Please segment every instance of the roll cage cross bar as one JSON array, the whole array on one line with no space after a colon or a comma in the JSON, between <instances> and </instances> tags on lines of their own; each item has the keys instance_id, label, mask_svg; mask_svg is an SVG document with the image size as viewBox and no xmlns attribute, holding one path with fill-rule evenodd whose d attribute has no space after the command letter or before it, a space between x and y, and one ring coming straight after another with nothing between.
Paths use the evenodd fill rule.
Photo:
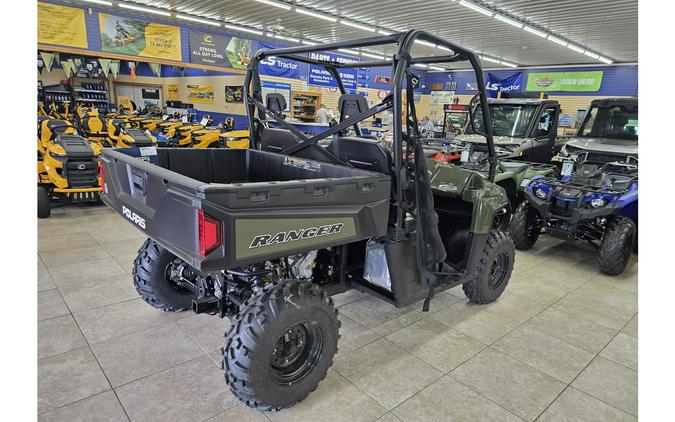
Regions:
<instances>
[{"instance_id":1,"label":"roll cage cross bar","mask_svg":"<svg viewBox=\"0 0 675 422\"><path fill-rule=\"evenodd\" d=\"M408 85L408 78L411 74L411 66L415 64L431 64L469 61L475 74L482 113L488 149L489 180L494 181L496 161L491 122L483 74L478 56L473 52L422 30L411 30L406 32L357 40L274 49L262 49L255 53L248 67L243 88L249 120L250 138L256 142L255 132L258 124L270 117L285 128L292 131L302 142L281 152L285 154L292 154L320 140L338 133L352 125L359 135L361 133L357 123L387 109L393 109L394 155L394 174L400 174L405 164L403 156L403 97L404 81ZM339 69L377 67L392 67L392 93L379 104L346 119L342 122L312 137L307 136L282 118L278 113L268 110L263 103L259 66L261 61L270 57L279 57L304 63L323 67L336 81L341 94L348 93L339 75ZM391 60L379 60L348 62L338 62L319 60L307 55L310 53L367 47L397 44L397 50ZM449 50L450 54L441 56L419 57L411 57L411 51L416 41L426 41ZM417 121L414 105L408 106L408 117L405 126L407 135L414 137L413 142L417 142L417 127L412 127ZM396 183L396 197L401 198L403 194L403 183ZM400 206L397 221L401 223L404 216ZM339 158L335 157L336 163L345 164ZM259 111L256 119L256 107Z\"/></svg>"}]
</instances>

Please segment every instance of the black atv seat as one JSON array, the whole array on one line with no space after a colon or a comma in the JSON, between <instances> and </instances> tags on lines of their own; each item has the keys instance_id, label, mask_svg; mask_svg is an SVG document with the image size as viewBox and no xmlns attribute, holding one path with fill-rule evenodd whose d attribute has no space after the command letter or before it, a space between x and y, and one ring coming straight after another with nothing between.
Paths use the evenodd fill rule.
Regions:
<instances>
[{"instance_id":1,"label":"black atv seat","mask_svg":"<svg viewBox=\"0 0 675 422\"><path fill-rule=\"evenodd\" d=\"M498 163L499 169L503 172L509 172L518 173L527 169L528 165L527 163L523 163L510 161L499 161Z\"/></svg>"},{"instance_id":2,"label":"black atv seat","mask_svg":"<svg viewBox=\"0 0 675 422\"><path fill-rule=\"evenodd\" d=\"M376 141L359 137L338 137L331 142L327 149L331 151L337 157L357 168L391 175L393 167L393 162L390 153L386 150Z\"/></svg>"},{"instance_id":3,"label":"black atv seat","mask_svg":"<svg viewBox=\"0 0 675 422\"><path fill-rule=\"evenodd\" d=\"M261 131L261 149L264 151L279 153L283 150L296 145L301 142L290 130L278 128L263 128ZM315 144L311 144L293 154L293 156L332 163L335 161L323 147Z\"/></svg>"}]
</instances>

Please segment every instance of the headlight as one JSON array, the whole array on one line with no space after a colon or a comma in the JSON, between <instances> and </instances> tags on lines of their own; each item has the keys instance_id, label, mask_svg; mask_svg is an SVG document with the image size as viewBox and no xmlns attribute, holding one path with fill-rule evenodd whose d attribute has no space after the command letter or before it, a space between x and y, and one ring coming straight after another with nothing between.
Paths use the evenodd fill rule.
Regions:
<instances>
[{"instance_id":1,"label":"headlight","mask_svg":"<svg viewBox=\"0 0 675 422\"><path fill-rule=\"evenodd\" d=\"M606 205L607 204L607 200L603 198L594 198L596 199L592 199L590 203L592 208L600 208Z\"/></svg>"},{"instance_id":2,"label":"headlight","mask_svg":"<svg viewBox=\"0 0 675 422\"><path fill-rule=\"evenodd\" d=\"M535 190L535 194L538 198L542 199L546 198L547 194L548 193L543 190L544 189L538 188Z\"/></svg>"}]
</instances>

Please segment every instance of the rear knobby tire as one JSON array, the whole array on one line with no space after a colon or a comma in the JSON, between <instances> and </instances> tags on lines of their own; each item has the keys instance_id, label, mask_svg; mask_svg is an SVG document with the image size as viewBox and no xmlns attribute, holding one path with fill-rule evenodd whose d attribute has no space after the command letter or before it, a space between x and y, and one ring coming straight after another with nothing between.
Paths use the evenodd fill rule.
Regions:
<instances>
[{"instance_id":1,"label":"rear knobby tire","mask_svg":"<svg viewBox=\"0 0 675 422\"><path fill-rule=\"evenodd\" d=\"M38 218L48 218L51 213L51 205L48 190L42 186L38 186L37 196L38 204Z\"/></svg>"},{"instance_id":2,"label":"rear knobby tire","mask_svg":"<svg viewBox=\"0 0 675 422\"><path fill-rule=\"evenodd\" d=\"M519 250L528 250L532 248L538 239L542 229L540 219L535 209L526 201L524 201L517 206L511 219L509 232L514 244L515 248Z\"/></svg>"},{"instance_id":3,"label":"rear knobby tire","mask_svg":"<svg viewBox=\"0 0 675 422\"><path fill-rule=\"evenodd\" d=\"M609 223L600 245L598 257L598 265L601 272L612 276L621 274L625 269L632 253L636 239L637 229L634 222L630 218L624 217L616 217Z\"/></svg>"},{"instance_id":4,"label":"rear knobby tire","mask_svg":"<svg viewBox=\"0 0 675 422\"><path fill-rule=\"evenodd\" d=\"M169 278L168 268L171 263L177 259L173 254L159 245L151 239L147 239L138 252L132 271L134 284L137 291L144 301L153 307L165 311L179 312L191 308L193 300L196 296L193 292L175 285Z\"/></svg>"},{"instance_id":5,"label":"rear knobby tire","mask_svg":"<svg viewBox=\"0 0 675 422\"><path fill-rule=\"evenodd\" d=\"M493 230L488 234L488 238L480 254L474 277L468 282L463 285L464 293L471 302L479 304L486 304L495 301L504 291L509 281L514 266L515 250L511 238L505 233L497 230Z\"/></svg>"},{"instance_id":6,"label":"rear knobby tire","mask_svg":"<svg viewBox=\"0 0 675 422\"><path fill-rule=\"evenodd\" d=\"M340 323L331 298L318 286L308 281L294 280L284 280L276 284L267 286L247 300L234 320L226 337L223 353L223 366L226 382L233 394L249 407L265 411L273 411L289 407L308 396L325 377L337 350ZM278 352L290 349L291 356ZM303 331L306 335L303 344ZM296 365L300 368L293 371Z\"/></svg>"}]
</instances>

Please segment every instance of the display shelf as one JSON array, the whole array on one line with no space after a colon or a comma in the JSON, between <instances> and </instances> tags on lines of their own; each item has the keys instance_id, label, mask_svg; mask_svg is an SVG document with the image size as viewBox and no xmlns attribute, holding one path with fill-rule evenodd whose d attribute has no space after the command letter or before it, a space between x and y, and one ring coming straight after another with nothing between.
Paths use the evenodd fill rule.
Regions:
<instances>
[{"instance_id":1,"label":"display shelf","mask_svg":"<svg viewBox=\"0 0 675 422\"><path fill-rule=\"evenodd\" d=\"M321 94L312 92L291 92L291 103L292 107L291 112L291 116L297 119L313 121L316 119L316 112L321 102Z\"/></svg>"}]
</instances>

